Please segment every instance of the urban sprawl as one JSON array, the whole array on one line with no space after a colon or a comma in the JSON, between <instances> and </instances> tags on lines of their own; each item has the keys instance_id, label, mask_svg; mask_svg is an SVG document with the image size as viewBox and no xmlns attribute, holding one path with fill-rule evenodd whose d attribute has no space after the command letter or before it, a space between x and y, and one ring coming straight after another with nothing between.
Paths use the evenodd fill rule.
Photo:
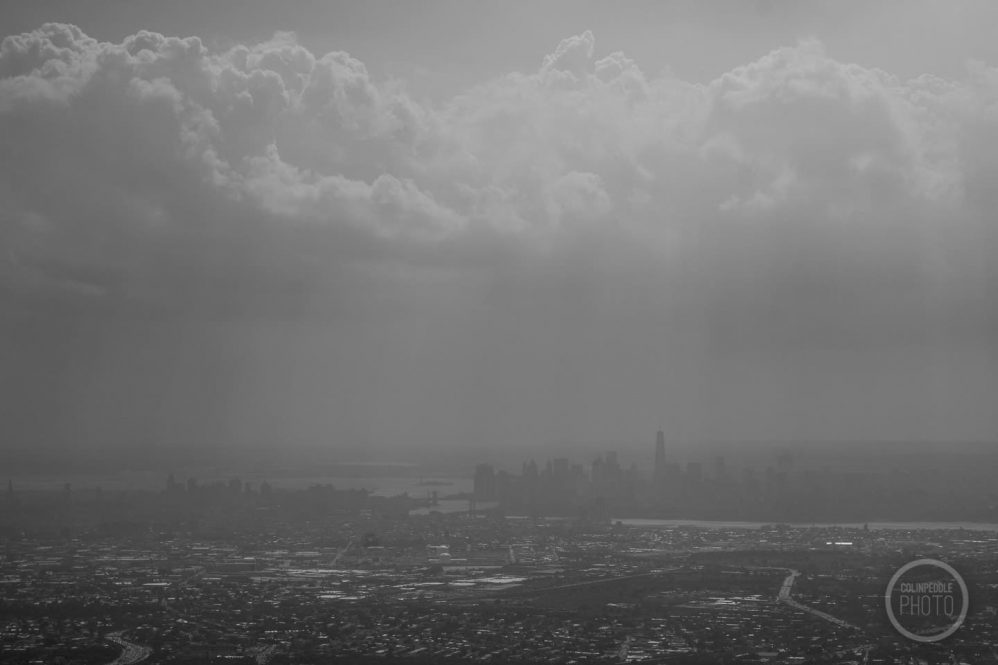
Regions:
<instances>
[{"instance_id":1,"label":"urban sprawl","mask_svg":"<svg viewBox=\"0 0 998 665\"><path fill-rule=\"evenodd\" d=\"M221 484L169 478L163 488L143 491L20 490L11 482L0 505L0 661L6 664L47 663L470 663L998 663L998 530L939 525L824 524L774 520L766 524L734 521L762 514L778 500L792 501L805 477L816 493L836 482L835 474L796 469L794 460L782 457L753 484L749 473L736 481L721 459L708 474L689 463L682 469L660 451L647 479L604 454L587 470L566 460L524 464L516 475L481 464L474 472L475 491L450 495L442 481L424 496L382 496L320 484L296 491L231 479ZM892 627L884 608L884 589L897 568L922 556L944 561L960 572L969 590L970 612L953 636L932 645L908 640ZM463 507L451 513L434 507L457 502ZM902 500L885 491L884 508ZM750 504L742 511L727 511L731 504ZM830 489L825 500L839 501Z\"/></svg>"}]
</instances>

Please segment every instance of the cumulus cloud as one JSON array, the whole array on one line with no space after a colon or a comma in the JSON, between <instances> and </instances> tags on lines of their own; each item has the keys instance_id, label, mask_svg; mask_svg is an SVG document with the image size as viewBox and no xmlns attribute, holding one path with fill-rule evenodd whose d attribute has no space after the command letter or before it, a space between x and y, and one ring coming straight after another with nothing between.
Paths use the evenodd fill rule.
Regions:
<instances>
[{"instance_id":1,"label":"cumulus cloud","mask_svg":"<svg viewBox=\"0 0 998 665\"><path fill-rule=\"evenodd\" d=\"M594 53L595 41L593 33L587 29L583 34L563 39L558 46L554 53L545 57L541 72L561 72L582 78L586 76L592 68L592 61Z\"/></svg>"},{"instance_id":2,"label":"cumulus cloud","mask_svg":"<svg viewBox=\"0 0 998 665\"><path fill-rule=\"evenodd\" d=\"M700 86L665 76L649 80L625 53L598 56L593 32L565 38L533 73L516 73L488 81L437 107L412 99L399 82L373 80L363 63L343 52L314 55L287 32L265 42L214 53L196 37L179 38L143 31L116 43L98 42L70 25L48 24L31 33L7 37L0 48L0 122L3 132L4 238L9 257L6 274L21 273L24 265L91 264L117 275L101 291L170 290L148 266L165 244L200 244L192 260L207 279L215 268L200 264L232 245L265 256L256 239L269 232L294 237L305 227L322 230L330 252L353 238L392 254L405 245L427 257L437 248L492 233L529 246L539 234L583 234L613 227L621 242L656 240L663 256L692 251L746 265L754 261L751 246L726 252L729 241L744 232L767 241L750 244L780 248L787 235L806 245L835 238L848 263L865 254L871 276L886 262L918 262L925 256L887 257L909 242L877 241L885 235L943 237L931 250L932 260L949 266L962 261L961 233L994 236L985 220L993 202L991 192L997 75L985 65L974 65L965 81L899 80L888 73L834 60L814 40L778 49ZM276 271L297 272L294 256L281 256ZM710 246L682 246L694 234ZM46 219L44 231L26 220ZM779 259L762 250L761 263ZM254 262L233 260L237 271ZM754 224L751 231L725 224ZM815 234L801 241L801 227Z\"/></svg>"},{"instance_id":3,"label":"cumulus cloud","mask_svg":"<svg viewBox=\"0 0 998 665\"><path fill-rule=\"evenodd\" d=\"M3 38L0 55L0 272L5 297L30 306L39 299L121 311L181 311L200 302L206 311L305 315L313 309L369 311L352 288L362 281L376 283L381 302L402 308L414 299L454 325L502 329L492 318L511 311L552 339L581 334L563 329L564 322L589 322L613 336L604 315L663 329L688 326L720 350L775 342L837 347L911 339L917 344L952 335L989 348L997 326L988 295L996 286L995 182L998 177L998 72L985 64L972 64L963 80L911 79L834 59L814 40L781 47L703 84L647 75L622 52L601 55L593 32L567 37L532 70L484 81L437 105L414 98L400 81L375 81L363 63L345 52L311 53L290 33L218 52L198 40L141 31L117 43L99 42L71 25L47 24L32 32ZM428 306L429 292L459 295L463 313ZM479 324L460 323L470 311L483 314Z\"/></svg>"}]
</instances>

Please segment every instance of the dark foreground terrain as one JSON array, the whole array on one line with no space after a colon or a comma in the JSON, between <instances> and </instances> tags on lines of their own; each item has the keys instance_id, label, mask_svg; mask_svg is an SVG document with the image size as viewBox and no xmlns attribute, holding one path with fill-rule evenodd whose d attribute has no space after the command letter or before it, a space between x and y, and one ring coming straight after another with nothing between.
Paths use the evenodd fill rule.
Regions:
<instances>
[{"instance_id":1,"label":"dark foreground terrain","mask_svg":"<svg viewBox=\"0 0 998 665\"><path fill-rule=\"evenodd\" d=\"M70 518L75 508L57 493L19 496L21 511L7 504L0 554L0 660L5 663L407 663L605 663L638 661L667 663L765 662L774 663L997 663L998 532L955 529L920 530L830 527L632 526L610 522L509 518L479 513L409 515L408 499L388 500L328 488L251 494L232 485L194 511L177 487L155 495L162 514L156 520L84 523ZM971 610L963 627L939 646L906 641L887 623L882 597L889 577L901 565L923 555L945 560L961 571L970 586ZM107 495L99 501L141 506L142 498ZM25 527L15 515L36 514L37 528Z\"/></svg>"}]
</instances>

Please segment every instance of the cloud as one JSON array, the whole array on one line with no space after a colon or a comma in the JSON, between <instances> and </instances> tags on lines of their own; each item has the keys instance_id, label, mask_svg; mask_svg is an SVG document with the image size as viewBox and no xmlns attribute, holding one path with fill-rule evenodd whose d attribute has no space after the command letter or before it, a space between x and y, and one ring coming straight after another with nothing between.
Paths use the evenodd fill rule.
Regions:
<instances>
[{"instance_id":1,"label":"cloud","mask_svg":"<svg viewBox=\"0 0 998 665\"><path fill-rule=\"evenodd\" d=\"M570 37L562 40L553 54L546 56L540 72L563 72L579 77L585 76L592 68L592 61L594 52L595 40L593 33L587 29L583 34Z\"/></svg>"},{"instance_id":2,"label":"cloud","mask_svg":"<svg viewBox=\"0 0 998 665\"><path fill-rule=\"evenodd\" d=\"M998 330L990 296L998 287L994 183L998 178L998 71L973 63L962 80L912 79L834 59L814 40L778 48L701 85L666 75L650 78L623 52L601 55L592 31L566 38L532 70L481 82L441 104L419 100L399 80L376 81L362 62L345 52L311 53L290 33L216 52L199 40L141 31L116 43L98 42L74 26L47 24L32 32L4 38L0 50L0 297L22 308L67 308L106 315L147 317L360 318L372 326L399 326L399 346L440 333L472 368L518 339L537 339L540 348L567 348L565 362L590 363L586 350L620 337L629 340L619 366L644 371L638 355L655 355L660 332L671 353L760 353L772 348L866 349L909 344L992 350ZM605 375L573 369L575 379ZM521 370L530 376L549 356ZM452 379L439 378L445 395Z\"/></svg>"},{"instance_id":3,"label":"cloud","mask_svg":"<svg viewBox=\"0 0 998 665\"><path fill-rule=\"evenodd\" d=\"M663 253L675 252L676 228L756 219L758 234L776 237L785 230L772 220L799 216L807 226L854 225L858 244L873 227L921 233L930 224L961 225L988 213L993 197L983 185L993 173L995 70L977 64L966 81L899 80L888 73L834 60L814 41L778 49L701 86L665 77L648 81L634 62L619 52L598 59L592 31L564 39L533 74L513 74L484 83L437 108L412 99L398 82L374 82L363 64L344 52L314 55L285 32L264 43L212 53L197 37L176 38L143 31L114 44L95 41L73 26L48 24L33 32L5 38L0 53L0 121L4 130L5 241L14 253L68 253L75 261L118 266L123 284L162 239L225 244L256 233L254 223L293 236L303 224L324 228L335 247L337 233L368 235L372 246L439 245L482 230L519 237L526 246L537 232L585 233L585 227L562 224L566 215L598 221L626 233L660 237ZM48 219L44 238L19 219ZM256 220L241 226L231 220L244 215Z\"/></svg>"}]
</instances>

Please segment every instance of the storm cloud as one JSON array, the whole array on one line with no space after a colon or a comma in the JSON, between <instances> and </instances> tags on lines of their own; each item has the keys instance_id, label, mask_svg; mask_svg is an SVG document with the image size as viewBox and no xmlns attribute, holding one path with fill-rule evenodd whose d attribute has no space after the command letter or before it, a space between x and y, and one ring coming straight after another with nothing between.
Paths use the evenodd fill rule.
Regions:
<instances>
[{"instance_id":1,"label":"storm cloud","mask_svg":"<svg viewBox=\"0 0 998 665\"><path fill-rule=\"evenodd\" d=\"M910 78L832 58L815 38L779 47L704 83L666 73L650 76L625 52L603 52L593 31L565 37L530 70L489 78L442 100L424 100L397 78L378 79L347 52L314 53L285 31L261 43L209 47L200 39L141 31L114 43L95 40L73 25L49 24L3 40L0 53L0 297L10 316L3 327L4 399L20 439L94 443L147 441L448 443L481 445L517 441L637 439L664 421L681 438L990 438L996 430L989 403L996 393L997 291L998 69L971 61L960 79Z\"/></svg>"}]
</instances>

